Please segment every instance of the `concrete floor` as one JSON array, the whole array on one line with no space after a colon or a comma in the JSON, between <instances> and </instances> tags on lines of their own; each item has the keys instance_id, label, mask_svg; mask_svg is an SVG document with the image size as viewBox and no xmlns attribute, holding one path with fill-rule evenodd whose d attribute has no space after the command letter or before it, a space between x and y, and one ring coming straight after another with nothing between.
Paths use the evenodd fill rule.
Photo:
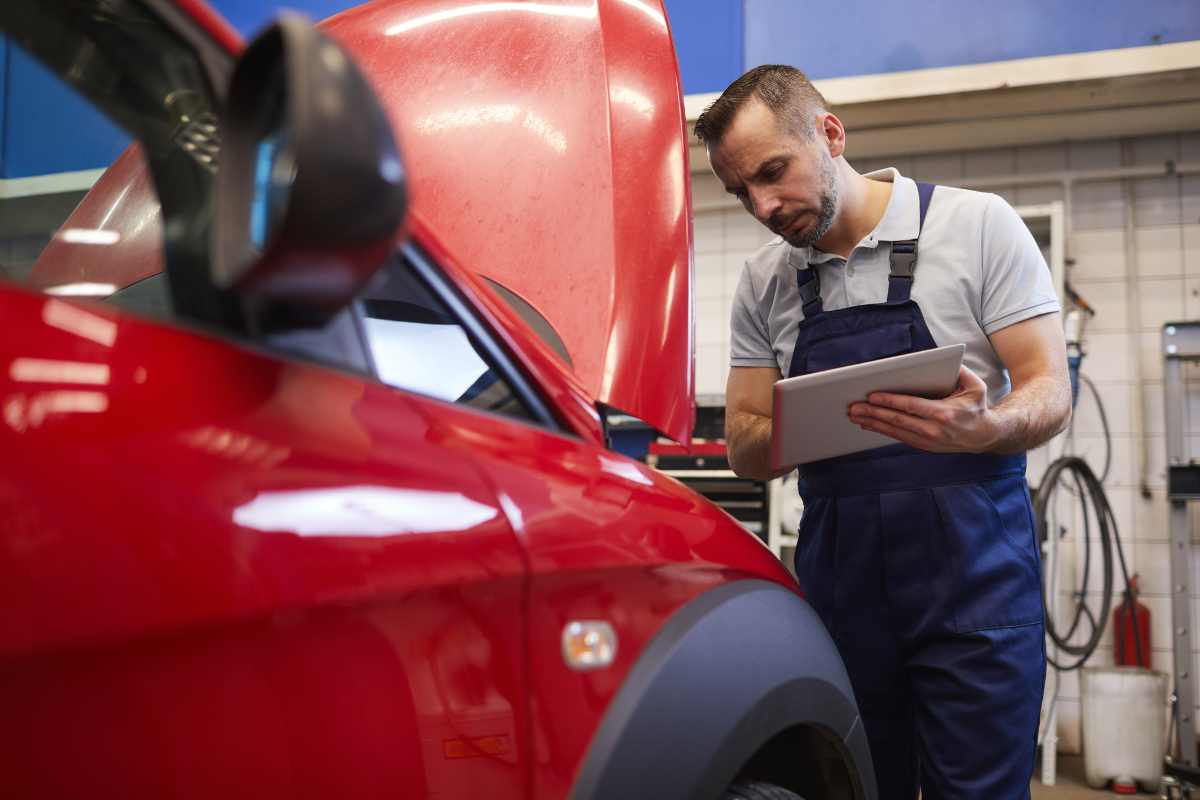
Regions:
<instances>
[{"instance_id":1,"label":"concrete floor","mask_svg":"<svg viewBox=\"0 0 1200 800\"><path fill-rule=\"evenodd\" d=\"M1109 790L1097 790L1089 788L1084 779L1084 768L1082 756L1060 755L1058 756L1056 783L1053 787L1043 786L1040 781L1041 768L1039 763L1035 778L1031 783L1031 792L1033 800L1094 800L1098 798L1113 798L1120 797ZM1145 798L1157 797L1157 794L1138 794L1133 797Z\"/></svg>"}]
</instances>

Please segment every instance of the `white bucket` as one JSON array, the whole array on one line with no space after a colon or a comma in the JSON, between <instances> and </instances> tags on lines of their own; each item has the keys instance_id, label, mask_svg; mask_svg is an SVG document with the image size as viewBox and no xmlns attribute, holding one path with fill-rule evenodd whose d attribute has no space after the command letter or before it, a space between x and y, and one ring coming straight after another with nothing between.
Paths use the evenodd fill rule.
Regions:
<instances>
[{"instance_id":1,"label":"white bucket","mask_svg":"<svg viewBox=\"0 0 1200 800\"><path fill-rule=\"evenodd\" d=\"M1136 781L1144 790L1157 791L1161 780L1164 756L1166 751L1167 698L1168 676L1164 673L1137 667L1098 667L1083 669L1081 678L1083 751L1086 782L1093 788L1102 788L1111 780Z\"/></svg>"}]
</instances>

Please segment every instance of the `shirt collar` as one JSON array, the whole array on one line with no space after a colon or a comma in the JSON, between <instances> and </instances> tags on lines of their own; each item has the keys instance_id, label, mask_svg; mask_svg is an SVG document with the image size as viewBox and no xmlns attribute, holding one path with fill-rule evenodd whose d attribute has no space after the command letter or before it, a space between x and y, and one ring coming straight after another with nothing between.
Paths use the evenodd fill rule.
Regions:
<instances>
[{"instance_id":1,"label":"shirt collar","mask_svg":"<svg viewBox=\"0 0 1200 800\"><path fill-rule=\"evenodd\" d=\"M874 247L880 242L890 242L917 239L920 227L919 214L919 198L915 181L900 174L897 169L891 167L864 174L869 179L893 183L893 191L883 217L867 238L867 244Z\"/></svg>"},{"instance_id":2,"label":"shirt collar","mask_svg":"<svg viewBox=\"0 0 1200 800\"><path fill-rule=\"evenodd\" d=\"M893 190L884 214L877 225L861 242L859 246L875 248L881 243L917 239L920 227L919 212L919 198L915 181L900 174L896 168L890 167L863 174L868 179L893 183ZM810 246L805 248L793 248L791 262L797 269L804 269L809 264L818 264L841 258L833 254L818 250Z\"/></svg>"}]
</instances>

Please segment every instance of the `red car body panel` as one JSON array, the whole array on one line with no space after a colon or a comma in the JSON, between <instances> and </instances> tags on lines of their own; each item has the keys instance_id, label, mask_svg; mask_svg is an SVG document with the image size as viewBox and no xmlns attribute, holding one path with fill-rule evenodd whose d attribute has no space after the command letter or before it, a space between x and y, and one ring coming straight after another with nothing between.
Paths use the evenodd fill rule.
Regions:
<instances>
[{"instance_id":1,"label":"red car body panel","mask_svg":"<svg viewBox=\"0 0 1200 800\"><path fill-rule=\"evenodd\" d=\"M444 440L447 447L460 449L484 471L528 556L531 579L528 628L530 640L528 687L532 721L533 797L564 797L604 713L645 644L678 608L707 589L738 578L757 577L791 585L791 578L773 555L708 501L645 465L591 444L529 426L506 424L462 408L430 405L441 421L462 431ZM571 620L598 620L611 622L619 640L616 662L608 669L580 673L568 669L557 646L564 628Z\"/></svg>"},{"instance_id":2,"label":"red car body panel","mask_svg":"<svg viewBox=\"0 0 1200 800\"><path fill-rule=\"evenodd\" d=\"M706 589L740 576L788 580L777 560L702 498L642 465L588 442L384 387L320 367L278 360L210 337L128 317L112 310L9 289L0 296L0 314L25 335L5 345L1 445L13 473L3 486L5 602L0 607L0 704L30 727L0 749L0 765L11 788L46 794L96 784L119 768L124 790L199 797L269 780L284 796L370 796L400 779L457 797L486 784L492 797L563 796L605 710L642 646L676 608ZM616 664L596 673L572 673L562 661L558 637L571 619L608 619L621 642ZM70 757L73 770L57 772L45 759L56 752Z\"/></svg>"},{"instance_id":3,"label":"red car body panel","mask_svg":"<svg viewBox=\"0 0 1200 800\"><path fill-rule=\"evenodd\" d=\"M674 53L661 3L632 0L613 2L449 3L443 0L362 5L331 18L323 27L355 54L391 113L412 174L413 208L458 260L514 291L546 316L564 342L581 383L594 398L640 418L679 441L688 441L694 423L689 199L685 117Z\"/></svg>"},{"instance_id":4,"label":"red car body panel","mask_svg":"<svg viewBox=\"0 0 1200 800\"><path fill-rule=\"evenodd\" d=\"M273 785L279 796L375 796L407 785L415 798L487 785L493 797L525 797L525 632L526 557L474 458L442 446L447 424L418 406L431 402L320 367L279 361L210 338L9 290L0 308L34 346L5 346L3 449L16 476L2 482L6 548L0 550L5 602L0 610L0 698L10 719L26 720L21 736L6 736L0 759L7 787L19 796L67 795L70 787L90 786L129 795L229 796L240 786ZM45 761L61 754L69 769Z\"/></svg>"},{"instance_id":5,"label":"red car body panel","mask_svg":"<svg viewBox=\"0 0 1200 800\"><path fill-rule=\"evenodd\" d=\"M353 53L388 110L410 169L415 238L440 240L456 260L516 293L544 315L565 344L578 382L593 399L640 418L677 441L689 442L694 423L694 395L691 221L685 119L674 53L661 3L642 0L465 4L433 0L393 0L356 7L327 20L322 27ZM135 236L128 250L122 242L85 271L78 268L80 246L56 240L35 267L34 282L42 286L85 281L123 286L161 269L161 262L138 247L146 237L160 237L148 182L124 160L116 165L64 227L112 229Z\"/></svg>"},{"instance_id":6,"label":"red car body panel","mask_svg":"<svg viewBox=\"0 0 1200 800\"><path fill-rule=\"evenodd\" d=\"M749 577L796 589L780 562L721 510L663 474L606 449L595 401L611 402L686 441L691 429L691 240L685 141L674 58L660 3L614 0L595 4L379 2L337 16L326 25L362 62L395 117L414 184L409 232L552 409L560 432L432 399L179 325L143 319L103 305L0 286L0 316L13 334L0 341L0 576L0 705L12 721L0 742L0 774L14 795L118 794L211 797L267 792L278 796L565 798L609 707L646 646L682 606L712 588ZM119 228L120 246L84 249L57 239L38 262L36 283L132 282L161 268L160 223L135 149L108 171L65 226ZM560 647L563 627L575 620L607 620L618 638L616 659L608 668L583 673L567 667ZM576 360L571 370L487 287L482 274L521 294L549 318ZM197 1L179 3L227 49L238 44Z\"/></svg>"},{"instance_id":7,"label":"red car body panel","mask_svg":"<svg viewBox=\"0 0 1200 800\"><path fill-rule=\"evenodd\" d=\"M161 211L141 148L136 142L128 148L103 174L40 254L29 278L30 285L47 288L76 284L99 284L120 289L163 270L163 239ZM114 246L101 247L73 241L67 232L74 229L115 231L121 238Z\"/></svg>"}]
</instances>

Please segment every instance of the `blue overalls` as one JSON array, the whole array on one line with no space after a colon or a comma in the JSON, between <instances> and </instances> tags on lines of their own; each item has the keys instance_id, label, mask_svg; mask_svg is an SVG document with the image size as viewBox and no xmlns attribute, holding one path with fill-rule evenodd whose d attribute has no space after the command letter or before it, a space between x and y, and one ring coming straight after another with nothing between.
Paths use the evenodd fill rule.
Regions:
<instances>
[{"instance_id":1,"label":"blue overalls","mask_svg":"<svg viewBox=\"0 0 1200 800\"><path fill-rule=\"evenodd\" d=\"M835 640L848 669L870 744L881 800L912 800L920 787L924 800L1029 798L1045 672L1039 556L1026 482L1024 455L934 454L899 444L801 466L800 491L804 504L795 564L799 582ZM917 240L892 242L887 303L824 311L815 267L797 271L804 312L788 377L936 347L919 307L910 297L917 256ZM934 186L918 183L922 228Z\"/></svg>"}]
</instances>

